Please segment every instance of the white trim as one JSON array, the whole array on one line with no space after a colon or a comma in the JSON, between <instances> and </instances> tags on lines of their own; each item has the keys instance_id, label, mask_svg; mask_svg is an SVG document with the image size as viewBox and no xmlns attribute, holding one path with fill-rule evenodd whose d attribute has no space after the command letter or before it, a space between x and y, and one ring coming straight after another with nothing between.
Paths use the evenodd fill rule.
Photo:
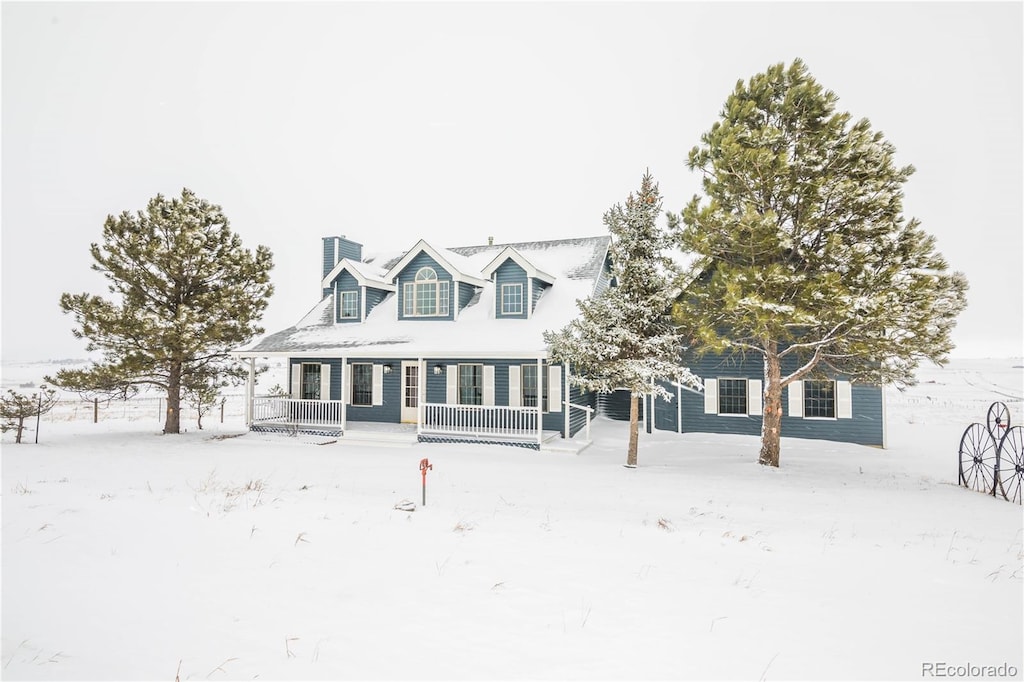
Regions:
<instances>
[{"instance_id":1,"label":"white trim","mask_svg":"<svg viewBox=\"0 0 1024 682\"><path fill-rule=\"evenodd\" d=\"M747 413L752 416L761 416L763 413L763 404L762 400L763 384L762 380L756 379L748 379L747 384Z\"/></svg>"},{"instance_id":2,"label":"white trim","mask_svg":"<svg viewBox=\"0 0 1024 682\"><path fill-rule=\"evenodd\" d=\"M446 403L451 405L459 403L458 387L459 383L458 370L458 365L447 365L446 370Z\"/></svg>"},{"instance_id":3,"label":"white trim","mask_svg":"<svg viewBox=\"0 0 1024 682\"><path fill-rule=\"evenodd\" d=\"M291 377L290 386L292 399L301 399L301 363L291 363Z\"/></svg>"},{"instance_id":4,"label":"white trim","mask_svg":"<svg viewBox=\"0 0 1024 682\"><path fill-rule=\"evenodd\" d=\"M352 372L352 364L345 361L343 369L343 390L344 394L342 397L342 403L347 406L351 404L352 382L351 378Z\"/></svg>"},{"instance_id":5,"label":"white trim","mask_svg":"<svg viewBox=\"0 0 1024 682\"><path fill-rule=\"evenodd\" d=\"M513 407L518 407L522 405L522 398L521 393L522 389L521 374L521 366L509 364L508 369L508 406Z\"/></svg>"},{"instance_id":6,"label":"white trim","mask_svg":"<svg viewBox=\"0 0 1024 682\"><path fill-rule=\"evenodd\" d=\"M395 292L397 287L393 284L383 280L379 280L368 276L360 271L355 262L348 259L343 259L338 261L331 271L322 279L321 289L331 288L336 278L340 275L342 271L348 271L360 285Z\"/></svg>"},{"instance_id":7,"label":"white trim","mask_svg":"<svg viewBox=\"0 0 1024 682\"><path fill-rule=\"evenodd\" d=\"M525 349L510 351L491 350L482 353L476 352L470 354L465 351L430 350L428 353L431 360L475 360L482 357L493 359L521 360L525 363L538 357L547 358L546 348ZM229 354L234 358L339 358L353 353L351 348L326 347L312 350L274 351L239 351ZM394 359L406 359L411 355L421 353L418 349L412 348L410 344L385 344L363 346L359 347L360 356Z\"/></svg>"},{"instance_id":8,"label":"white trim","mask_svg":"<svg viewBox=\"0 0 1024 682\"><path fill-rule=\"evenodd\" d=\"M803 381L793 381L787 388L788 416L793 417L803 417Z\"/></svg>"},{"instance_id":9,"label":"white trim","mask_svg":"<svg viewBox=\"0 0 1024 682\"><path fill-rule=\"evenodd\" d=\"M522 315L526 309L524 286L521 282L515 282L513 283L504 283L500 285L499 298L499 306L501 316L515 316ZM520 310L517 312L507 311L505 308L505 300L504 293L507 288L511 289L513 287L518 288L519 292L519 300Z\"/></svg>"},{"instance_id":10,"label":"white trim","mask_svg":"<svg viewBox=\"0 0 1024 682\"><path fill-rule=\"evenodd\" d=\"M703 382L704 384L704 414L718 414L718 383L717 379L711 378L705 378Z\"/></svg>"},{"instance_id":11,"label":"white trim","mask_svg":"<svg viewBox=\"0 0 1024 682\"><path fill-rule=\"evenodd\" d=\"M389 281L393 281L412 260L422 252L426 252L433 260L450 274L455 281L464 281L473 285L483 287L488 281L467 273L462 272L441 255L437 250L421 238L406 254L403 258L386 273L384 278Z\"/></svg>"},{"instance_id":12,"label":"white trim","mask_svg":"<svg viewBox=\"0 0 1024 682\"><path fill-rule=\"evenodd\" d=\"M836 391L835 400L835 414L837 419L852 419L853 415L852 396L852 384L848 381L835 380L835 387Z\"/></svg>"},{"instance_id":13,"label":"white trim","mask_svg":"<svg viewBox=\"0 0 1024 682\"><path fill-rule=\"evenodd\" d=\"M372 370L371 405L376 406L383 405L383 364L373 364Z\"/></svg>"},{"instance_id":14,"label":"white trim","mask_svg":"<svg viewBox=\"0 0 1024 682\"><path fill-rule=\"evenodd\" d=\"M248 371L246 391L246 409L245 418L247 427L251 427L253 423L253 411L255 395L255 358L250 358L248 364Z\"/></svg>"},{"instance_id":15,"label":"white trim","mask_svg":"<svg viewBox=\"0 0 1024 682\"><path fill-rule=\"evenodd\" d=\"M540 270L534 265L524 256L512 246L507 246L481 270L481 274L490 280L494 273L505 261L510 259L517 263L526 273L528 277L539 279L553 285L556 278L548 273Z\"/></svg>"},{"instance_id":16,"label":"white trim","mask_svg":"<svg viewBox=\"0 0 1024 682\"><path fill-rule=\"evenodd\" d=\"M571 426L570 413L570 400L571 396L570 381L569 382L571 367L570 363L566 361L564 366L566 371L563 374L565 399L563 404L564 422L563 438L569 438Z\"/></svg>"},{"instance_id":17,"label":"white trim","mask_svg":"<svg viewBox=\"0 0 1024 682\"><path fill-rule=\"evenodd\" d=\"M360 320L360 314L359 305L361 292L357 288L356 290L338 290L336 294L338 303L336 320ZM355 315L349 316L345 316L343 313L345 307L344 300L346 294L352 294L356 296L357 300ZM363 312L365 315L365 296L362 296L363 304Z\"/></svg>"},{"instance_id":18,"label":"white trim","mask_svg":"<svg viewBox=\"0 0 1024 682\"><path fill-rule=\"evenodd\" d=\"M370 407L374 405L373 400L373 390L374 368L378 366L370 362L361 361L349 364L350 374L347 400L349 405L350 404L357 407ZM352 377L354 373L353 367L358 366L371 366L371 402L367 404L362 403L358 404L352 402L352 395L354 391L354 387L352 384Z\"/></svg>"},{"instance_id":19,"label":"white trim","mask_svg":"<svg viewBox=\"0 0 1024 682\"><path fill-rule=\"evenodd\" d=\"M681 383L676 383L677 395L677 433L682 433L682 410L681 399L682 387Z\"/></svg>"},{"instance_id":20,"label":"white trim","mask_svg":"<svg viewBox=\"0 0 1024 682\"><path fill-rule=\"evenodd\" d=\"M527 298L524 302L527 319L531 319L533 312L533 301L534 277L527 277Z\"/></svg>"},{"instance_id":21,"label":"white trim","mask_svg":"<svg viewBox=\"0 0 1024 682\"><path fill-rule=\"evenodd\" d=\"M330 394L330 383L331 367L329 363L321 363L320 380L320 400L327 401L331 399Z\"/></svg>"},{"instance_id":22,"label":"white trim","mask_svg":"<svg viewBox=\"0 0 1024 682\"><path fill-rule=\"evenodd\" d=\"M457 287L454 302L452 298L452 285L456 280L441 279L438 275L436 269L430 266L423 266L417 270L412 281L403 282L401 314L402 318L446 318L451 313L453 302L456 312L458 308ZM418 294L418 287L431 285L435 286L434 301L435 313L423 313L417 312ZM417 279L418 275L425 270L433 271L434 279ZM457 319L457 313L452 319ZM411 308L412 312L408 312Z\"/></svg>"},{"instance_id":23,"label":"white trim","mask_svg":"<svg viewBox=\"0 0 1024 682\"><path fill-rule=\"evenodd\" d=\"M485 406L495 406L495 366L488 364L483 364L482 379L483 383L482 392L482 404Z\"/></svg>"},{"instance_id":24,"label":"white trim","mask_svg":"<svg viewBox=\"0 0 1024 682\"><path fill-rule=\"evenodd\" d=\"M558 412L564 409L562 405L562 388L561 384L562 378L562 369L560 365L549 365L548 369L549 373L549 383L548 412ZM541 381L540 391L543 390Z\"/></svg>"}]
</instances>

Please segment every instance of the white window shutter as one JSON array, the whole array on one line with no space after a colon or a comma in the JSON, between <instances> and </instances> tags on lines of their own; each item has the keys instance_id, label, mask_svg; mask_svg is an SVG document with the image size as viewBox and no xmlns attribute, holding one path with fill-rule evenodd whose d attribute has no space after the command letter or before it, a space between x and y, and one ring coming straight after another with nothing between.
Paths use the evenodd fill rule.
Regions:
<instances>
[{"instance_id":1,"label":"white window shutter","mask_svg":"<svg viewBox=\"0 0 1024 682\"><path fill-rule=\"evenodd\" d=\"M747 390L748 414L756 416L763 414L762 403L762 380L754 379L750 379L747 383Z\"/></svg>"},{"instance_id":2,"label":"white window shutter","mask_svg":"<svg viewBox=\"0 0 1024 682\"><path fill-rule=\"evenodd\" d=\"M487 406L491 406L495 405L495 367L492 365L483 365L483 405Z\"/></svg>"},{"instance_id":3,"label":"white window shutter","mask_svg":"<svg viewBox=\"0 0 1024 682\"><path fill-rule=\"evenodd\" d=\"M836 417L842 419L850 419L853 417L852 410L852 386L850 382L846 381L836 381Z\"/></svg>"},{"instance_id":4,"label":"white window shutter","mask_svg":"<svg viewBox=\"0 0 1024 682\"><path fill-rule=\"evenodd\" d=\"M330 386L331 366L327 363L321 364L320 383L320 400L330 400Z\"/></svg>"},{"instance_id":5,"label":"white window shutter","mask_svg":"<svg viewBox=\"0 0 1024 682\"><path fill-rule=\"evenodd\" d=\"M415 308L414 283L405 283L403 286L403 315L410 316L414 314Z\"/></svg>"},{"instance_id":6,"label":"white window shutter","mask_svg":"<svg viewBox=\"0 0 1024 682\"><path fill-rule=\"evenodd\" d=\"M343 394L342 399L346 405L351 404L351 370L352 366L348 363L343 363Z\"/></svg>"},{"instance_id":7,"label":"white window shutter","mask_svg":"<svg viewBox=\"0 0 1024 682\"><path fill-rule=\"evenodd\" d=\"M794 381L787 387L788 395L788 416L793 417L803 417L803 381Z\"/></svg>"},{"instance_id":8,"label":"white window shutter","mask_svg":"<svg viewBox=\"0 0 1024 682\"><path fill-rule=\"evenodd\" d=\"M459 385L458 369L458 365L447 365L447 387L446 398L447 404L453 405L458 403L458 383Z\"/></svg>"},{"instance_id":9,"label":"white window shutter","mask_svg":"<svg viewBox=\"0 0 1024 682\"><path fill-rule=\"evenodd\" d=\"M374 364L372 367L372 405L383 405L383 365L379 364Z\"/></svg>"},{"instance_id":10,"label":"white window shutter","mask_svg":"<svg viewBox=\"0 0 1024 682\"><path fill-rule=\"evenodd\" d=\"M718 392L717 379L704 378L704 414L718 414Z\"/></svg>"},{"instance_id":11,"label":"white window shutter","mask_svg":"<svg viewBox=\"0 0 1024 682\"><path fill-rule=\"evenodd\" d=\"M301 364L291 364L291 398L296 399L301 399Z\"/></svg>"},{"instance_id":12,"label":"white window shutter","mask_svg":"<svg viewBox=\"0 0 1024 682\"><path fill-rule=\"evenodd\" d=\"M517 365L510 365L508 369L509 374L508 405L511 407L517 407L521 406L521 367Z\"/></svg>"},{"instance_id":13,"label":"white window shutter","mask_svg":"<svg viewBox=\"0 0 1024 682\"><path fill-rule=\"evenodd\" d=\"M562 387L561 383L562 375L562 368L558 365L549 366L549 391L548 412L560 412L563 410L562 401Z\"/></svg>"}]
</instances>

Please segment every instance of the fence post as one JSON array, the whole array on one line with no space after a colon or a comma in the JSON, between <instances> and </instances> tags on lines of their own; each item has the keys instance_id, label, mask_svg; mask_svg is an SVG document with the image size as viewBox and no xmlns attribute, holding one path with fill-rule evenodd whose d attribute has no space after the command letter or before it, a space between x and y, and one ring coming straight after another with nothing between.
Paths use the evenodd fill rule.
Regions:
<instances>
[{"instance_id":1,"label":"fence post","mask_svg":"<svg viewBox=\"0 0 1024 682\"><path fill-rule=\"evenodd\" d=\"M94 423L98 423L98 397L94 397Z\"/></svg>"},{"instance_id":2,"label":"fence post","mask_svg":"<svg viewBox=\"0 0 1024 682\"><path fill-rule=\"evenodd\" d=\"M163 421L164 413L163 415L162 402L162 397L158 399L158 422L159 422Z\"/></svg>"},{"instance_id":3,"label":"fence post","mask_svg":"<svg viewBox=\"0 0 1024 682\"><path fill-rule=\"evenodd\" d=\"M222 396L220 408L220 423L223 424L224 422L224 414L225 408L226 396Z\"/></svg>"}]
</instances>

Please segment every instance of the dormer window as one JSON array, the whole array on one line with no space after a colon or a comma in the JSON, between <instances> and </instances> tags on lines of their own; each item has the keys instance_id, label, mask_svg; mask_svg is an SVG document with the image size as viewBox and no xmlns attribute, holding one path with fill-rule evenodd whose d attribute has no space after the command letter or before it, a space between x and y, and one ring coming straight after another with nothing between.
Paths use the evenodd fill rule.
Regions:
<instances>
[{"instance_id":1,"label":"dormer window","mask_svg":"<svg viewBox=\"0 0 1024 682\"><path fill-rule=\"evenodd\" d=\"M501 285L501 315L520 315L523 311L523 285L519 283Z\"/></svg>"},{"instance_id":2,"label":"dormer window","mask_svg":"<svg viewBox=\"0 0 1024 682\"><path fill-rule=\"evenodd\" d=\"M449 312L449 293L450 283L445 280L438 280L436 271L430 267L422 267L416 273L413 282L404 283L404 306L403 315L408 316L447 316Z\"/></svg>"},{"instance_id":3,"label":"dormer window","mask_svg":"<svg viewBox=\"0 0 1024 682\"><path fill-rule=\"evenodd\" d=\"M358 305L358 291L344 291L340 293L340 308L339 317L342 319L353 319L358 318L359 314Z\"/></svg>"}]
</instances>

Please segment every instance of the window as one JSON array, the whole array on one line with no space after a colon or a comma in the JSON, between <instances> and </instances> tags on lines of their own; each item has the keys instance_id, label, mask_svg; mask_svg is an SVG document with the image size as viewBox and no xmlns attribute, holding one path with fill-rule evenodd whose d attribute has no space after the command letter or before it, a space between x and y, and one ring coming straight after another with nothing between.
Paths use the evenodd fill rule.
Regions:
<instances>
[{"instance_id":1,"label":"window","mask_svg":"<svg viewBox=\"0 0 1024 682\"><path fill-rule=\"evenodd\" d=\"M340 312L339 317L343 319L349 319L358 318L358 291L344 291L340 293Z\"/></svg>"},{"instance_id":2,"label":"window","mask_svg":"<svg viewBox=\"0 0 1024 682\"><path fill-rule=\"evenodd\" d=\"M836 418L835 381L808 380L803 382L804 400L804 417Z\"/></svg>"},{"instance_id":3,"label":"window","mask_svg":"<svg viewBox=\"0 0 1024 682\"><path fill-rule=\"evenodd\" d=\"M501 313L504 315L511 315L522 314L523 310L523 288L522 284L517 283L515 284L503 284L501 287Z\"/></svg>"},{"instance_id":4,"label":"window","mask_svg":"<svg viewBox=\"0 0 1024 682\"><path fill-rule=\"evenodd\" d=\"M718 380L718 414L734 414L743 415L747 414L747 379L732 379L724 378Z\"/></svg>"},{"instance_id":5,"label":"window","mask_svg":"<svg viewBox=\"0 0 1024 682\"><path fill-rule=\"evenodd\" d=\"M483 405L483 365L479 364L459 364L458 369L459 382L458 391L458 403L464 405Z\"/></svg>"},{"instance_id":6,"label":"window","mask_svg":"<svg viewBox=\"0 0 1024 682\"><path fill-rule=\"evenodd\" d=\"M524 407L538 407L538 384L537 379L538 365L534 364L529 365L522 365L521 381L522 385L522 396L521 405ZM543 372L543 391L541 397L541 406L544 412L548 410L548 379L547 372Z\"/></svg>"},{"instance_id":7,"label":"window","mask_svg":"<svg viewBox=\"0 0 1024 682\"><path fill-rule=\"evenodd\" d=\"M369 363L353 363L351 366L352 371L351 386L352 391L351 402L352 406L371 406L373 402L373 366Z\"/></svg>"},{"instance_id":8,"label":"window","mask_svg":"<svg viewBox=\"0 0 1024 682\"><path fill-rule=\"evenodd\" d=\"M424 267L417 271L413 282L405 282L403 289L403 315L408 316L447 316L449 312L449 299L450 281L438 280L436 271L429 267Z\"/></svg>"},{"instance_id":9,"label":"window","mask_svg":"<svg viewBox=\"0 0 1024 682\"><path fill-rule=\"evenodd\" d=\"M301 364L301 399L308 400L321 400L321 368L320 364L308 363Z\"/></svg>"}]
</instances>

